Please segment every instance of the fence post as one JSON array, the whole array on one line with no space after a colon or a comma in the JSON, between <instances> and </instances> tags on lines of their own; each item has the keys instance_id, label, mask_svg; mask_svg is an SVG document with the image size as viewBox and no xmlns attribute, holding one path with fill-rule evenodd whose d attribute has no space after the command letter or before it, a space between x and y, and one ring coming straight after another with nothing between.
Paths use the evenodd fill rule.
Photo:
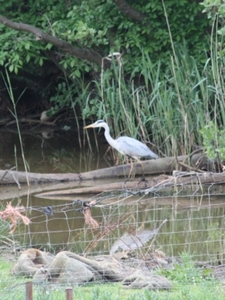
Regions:
<instances>
[{"instance_id":1,"label":"fence post","mask_svg":"<svg viewBox=\"0 0 225 300\"><path fill-rule=\"evenodd\" d=\"M66 287L66 300L73 300L73 288L72 287L68 287L67 289Z\"/></svg>"},{"instance_id":2,"label":"fence post","mask_svg":"<svg viewBox=\"0 0 225 300\"><path fill-rule=\"evenodd\" d=\"M26 282L26 300L32 300L33 298L33 289L32 282Z\"/></svg>"}]
</instances>

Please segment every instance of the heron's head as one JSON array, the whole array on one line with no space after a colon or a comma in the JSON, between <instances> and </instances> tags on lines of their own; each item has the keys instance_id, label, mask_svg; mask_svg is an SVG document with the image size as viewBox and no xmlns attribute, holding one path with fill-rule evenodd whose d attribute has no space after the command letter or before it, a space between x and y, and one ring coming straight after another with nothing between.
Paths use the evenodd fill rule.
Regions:
<instances>
[{"instance_id":1,"label":"heron's head","mask_svg":"<svg viewBox=\"0 0 225 300\"><path fill-rule=\"evenodd\" d=\"M84 129L92 128L103 127L107 124L102 120L99 120L94 123L84 127Z\"/></svg>"}]
</instances>

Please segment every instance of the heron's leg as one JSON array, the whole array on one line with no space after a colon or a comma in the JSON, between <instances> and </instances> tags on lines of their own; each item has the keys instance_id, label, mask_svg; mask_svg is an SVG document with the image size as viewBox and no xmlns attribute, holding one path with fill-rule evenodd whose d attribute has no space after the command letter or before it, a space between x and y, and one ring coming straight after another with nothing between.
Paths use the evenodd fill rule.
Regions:
<instances>
[{"instance_id":1,"label":"heron's leg","mask_svg":"<svg viewBox=\"0 0 225 300\"><path fill-rule=\"evenodd\" d=\"M127 163L131 162L130 163L131 166L130 169L128 176L125 180L123 184L123 187L126 188L126 183L130 180L132 176L130 175L132 175L133 167L133 158L129 156L127 156Z\"/></svg>"},{"instance_id":2,"label":"heron's leg","mask_svg":"<svg viewBox=\"0 0 225 300\"><path fill-rule=\"evenodd\" d=\"M131 165L128 177L128 181L130 179L132 174L133 168L133 160L134 159L130 158L131 162Z\"/></svg>"},{"instance_id":3,"label":"heron's leg","mask_svg":"<svg viewBox=\"0 0 225 300\"><path fill-rule=\"evenodd\" d=\"M137 161L141 164L142 172L142 177L138 184L138 185L142 182L146 183L145 184L145 187L147 187L147 183L149 182L145 179L144 168L144 166L142 161L136 158Z\"/></svg>"},{"instance_id":4,"label":"heron's leg","mask_svg":"<svg viewBox=\"0 0 225 300\"><path fill-rule=\"evenodd\" d=\"M142 177L144 178L145 177L144 172L144 167L142 161L137 158L135 158L138 163L140 163L142 170Z\"/></svg>"},{"instance_id":5,"label":"heron's leg","mask_svg":"<svg viewBox=\"0 0 225 300\"><path fill-rule=\"evenodd\" d=\"M133 160L135 160L139 163L140 163L142 170L142 177L144 178L145 177L144 172L144 167L142 161L135 157L130 157L131 161L131 166L130 171L128 177L129 178L130 178L133 170L134 166Z\"/></svg>"}]
</instances>

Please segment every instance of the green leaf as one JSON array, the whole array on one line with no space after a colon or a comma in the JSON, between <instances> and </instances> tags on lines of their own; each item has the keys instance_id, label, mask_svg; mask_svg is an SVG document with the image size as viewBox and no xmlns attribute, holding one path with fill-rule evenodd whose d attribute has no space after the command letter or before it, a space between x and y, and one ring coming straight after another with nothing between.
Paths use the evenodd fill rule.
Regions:
<instances>
[{"instance_id":1,"label":"green leaf","mask_svg":"<svg viewBox=\"0 0 225 300\"><path fill-rule=\"evenodd\" d=\"M13 72L14 68L14 66L12 65L9 66L9 71L12 72Z\"/></svg>"},{"instance_id":2,"label":"green leaf","mask_svg":"<svg viewBox=\"0 0 225 300\"><path fill-rule=\"evenodd\" d=\"M28 63L30 61L30 57L29 52L26 56L26 62Z\"/></svg>"},{"instance_id":3,"label":"green leaf","mask_svg":"<svg viewBox=\"0 0 225 300\"><path fill-rule=\"evenodd\" d=\"M26 43L25 45L25 49L28 50L30 49L30 43Z\"/></svg>"}]
</instances>

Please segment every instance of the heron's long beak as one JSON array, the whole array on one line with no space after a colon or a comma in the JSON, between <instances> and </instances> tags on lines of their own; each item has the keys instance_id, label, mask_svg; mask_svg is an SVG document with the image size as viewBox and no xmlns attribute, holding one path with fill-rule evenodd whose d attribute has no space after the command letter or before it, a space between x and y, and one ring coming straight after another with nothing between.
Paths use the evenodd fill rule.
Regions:
<instances>
[{"instance_id":1,"label":"heron's long beak","mask_svg":"<svg viewBox=\"0 0 225 300\"><path fill-rule=\"evenodd\" d=\"M93 124L91 124L89 125L84 127L84 129L91 128L93 128Z\"/></svg>"}]
</instances>

